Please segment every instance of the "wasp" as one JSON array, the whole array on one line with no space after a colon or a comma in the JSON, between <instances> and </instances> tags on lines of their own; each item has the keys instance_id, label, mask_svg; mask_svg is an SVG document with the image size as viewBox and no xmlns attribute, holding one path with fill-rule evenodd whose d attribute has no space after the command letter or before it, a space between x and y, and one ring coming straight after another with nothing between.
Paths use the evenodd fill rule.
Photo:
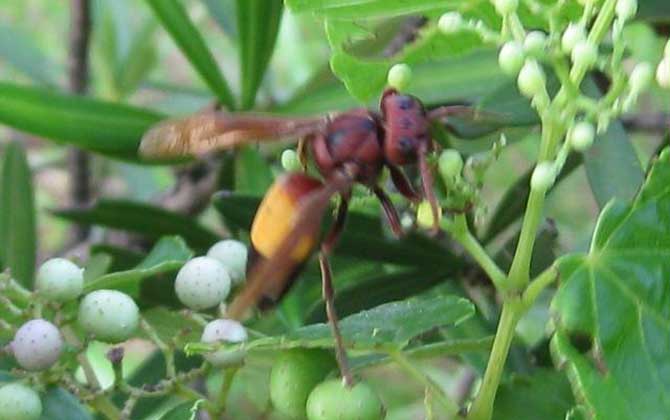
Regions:
<instances>
[{"instance_id":1,"label":"wasp","mask_svg":"<svg viewBox=\"0 0 670 420\"><path fill-rule=\"evenodd\" d=\"M469 111L468 106L454 105L427 110L418 98L389 88L382 94L379 112L361 108L323 116L295 118L230 113L223 111L207 111L184 118L162 121L146 132L140 144L140 154L148 158L172 158L201 155L216 150L231 149L250 142L273 141L290 138L299 140L298 149L302 162L311 157L323 180L298 172L287 173L275 181L260 204L251 227L251 254L247 270L247 284L230 305L227 316L240 319L251 306L266 307L279 300L289 288L298 271L318 246L320 267L322 275L322 291L328 319L336 342L336 357L345 382L352 383L334 304L334 295L329 257L344 226L353 186L357 183L368 187L380 201L384 213L394 234L401 237L402 229L398 214L387 194L378 183L384 167L388 169L392 182L399 193L415 204L425 198L431 204L434 230L439 226L438 203L434 192L432 172L428 162L428 155L434 148L431 133L431 122ZM319 238L321 222L332 197L338 194L340 198L334 221L323 239ZM401 167L418 164L423 194L416 192Z\"/></svg>"}]
</instances>

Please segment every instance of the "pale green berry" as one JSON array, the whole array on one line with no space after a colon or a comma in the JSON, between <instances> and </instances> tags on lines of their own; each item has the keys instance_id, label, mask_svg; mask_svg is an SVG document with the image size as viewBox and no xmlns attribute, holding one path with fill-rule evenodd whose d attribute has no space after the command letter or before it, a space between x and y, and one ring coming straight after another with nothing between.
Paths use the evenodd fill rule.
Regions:
<instances>
[{"instance_id":1,"label":"pale green berry","mask_svg":"<svg viewBox=\"0 0 670 420\"><path fill-rule=\"evenodd\" d=\"M511 41L504 44L499 52L498 61L500 67L504 73L510 76L517 76L523 64L524 60L524 51L522 46L517 41Z\"/></svg>"},{"instance_id":2,"label":"pale green berry","mask_svg":"<svg viewBox=\"0 0 670 420\"><path fill-rule=\"evenodd\" d=\"M196 257L187 262L180 270L177 275L175 283L175 291L180 301L188 307L195 310L207 309L216 306L225 300L229 293L231 286L231 281L230 276L224 265L217 259L209 257Z\"/></svg>"},{"instance_id":3,"label":"pale green berry","mask_svg":"<svg viewBox=\"0 0 670 420\"><path fill-rule=\"evenodd\" d=\"M292 149L287 149L282 152L281 159L281 164L284 170L291 172L300 171L302 168L299 158L296 152Z\"/></svg>"},{"instance_id":4,"label":"pale green berry","mask_svg":"<svg viewBox=\"0 0 670 420\"><path fill-rule=\"evenodd\" d=\"M394 88L399 91L405 90L411 81L412 73L411 67L408 65L403 63L399 63L392 66L389 71L387 77L387 82L390 87Z\"/></svg>"},{"instance_id":5,"label":"pale green berry","mask_svg":"<svg viewBox=\"0 0 670 420\"><path fill-rule=\"evenodd\" d=\"M438 168L442 177L450 184L460 175L464 165L463 160L459 152L453 149L448 149L441 152L438 162Z\"/></svg>"},{"instance_id":6,"label":"pale green berry","mask_svg":"<svg viewBox=\"0 0 670 420\"><path fill-rule=\"evenodd\" d=\"M518 6L518 0L492 0L496 10L501 15L506 15L516 11Z\"/></svg>"},{"instance_id":7,"label":"pale green berry","mask_svg":"<svg viewBox=\"0 0 670 420\"><path fill-rule=\"evenodd\" d=\"M382 402L372 388L364 382L358 382L352 387L345 386L340 379L330 379L316 386L309 396L306 405L308 420L380 420L384 418L385 411Z\"/></svg>"},{"instance_id":8,"label":"pale green berry","mask_svg":"<svg viewBox=\"0 0 670 420\"><path fill-rule=\"evenodd\" d=\"M92 334L97 340L113 343L124 341L131 337L139 323L139 309L131 297L119 291L102 289L92 292L85 296L80 303L78 317L78 322L87 333Z\"/></svg>"},{"instance_id":9,"label":"pale green berry","mask_svg":"<svg viewBox=\"0 0 670 420\"><path fill-rule=\"evenodd\" d=\"M661 60L657 68L656 73L656 79L659 86L665 89L670 89L670 56L667 56Z\"/></svg>"},{"instance_id":10,"label":"pale green berry","mask_svg":"<svg viewBox=\"0 0 670 420\"><path fill-rule=\"evenodd\" d=\"M417 222L420 227L427 228L433 228L433 214L431 205L428 201L424 200L419 205L417 209ZM441 208L437 205L438 219L441 218L442 213Z\"/></svg>"},{"instance_id":11,"label":"pale green berry","mask_svg":"<svg viewBox=\"0 0 670 420\"><path fill-rule=\"evenodd\" d=\"M440 17L438 21L438 28L442 33L446 34L450 34L456 32L460 30L463 23L463 19L460 13L456 12L447 12Z\"/></svg>"},{"instance_id":12,"label":"pale green berry","mask_svg":"<svg viewBox=\"0 0 670 420\"><path fill-rule=\"evenodd\" d=\"M587 40L584 40L577 42L572 51L571 57L574 64L578 66L582 66L588 68L592 67L595 63L597 59L598 55L598 51L596 46L591 42Z\"/></svg>"},{"instance_id":13,"label":"pale green berry","mask_svg":"<svg viewBox=\"0 0 670 420\"><path fill-rule=\"evenodd\" d=\"M586 39L586 32L584 26L580 24L576 23L570 23L563 33L561 40L561 47L563 52L567 54L571 53L576 45L578 43Z\"/></svg>"},{"instance_id":14,"label":"pale green berry","mask_svg":"<svg viewBox=\"0 0 670 420\"><path fill-rule=\"evenodd\" d=\"M52 258L43 263L37 271L35 286L39 293L48 299L62 302L75 299L82 293L84 283L83 270L70 261L62 258Z\"/></svg>"},{"instance_id":15,"label":"pale green berry","mask_svg":"<svg viewBox=\"0 0 670 420\"><path fill-rule=\"evenodd\" d=\"M531 177L531 189L534 190L543 192L548 190L555 182L556 173L555 168L553 164L549 162L540 162L535 168Z\"/></svg>"},{"instance_id":16,"label":"pale green berry","mask_svg":"<svg viewBox=\"0 0 670 420\"><path fill-rule=\"evenodd\" d=\"M580 122L576 123L569 133L569 137L568 140L573 149L582 152L586 151L590 148L594 141L595 134L595 130L594 126L590 123L585 121Z\"/></svg>"},{"instance_id":17,"label":"pale green berry","mask_svg":"<svg viewBox=\"0 0 670 420\"><path fill-rule=\"evenodd\" d=\"M32 389L24 385L17 383L11 383L0 387L0 420L35 420L40 418L42 413L42 404L39 395Z\"/></svg>"},{"instance_id":18,"label":"pale green berry","mask_svg":"<svg viewBox=\"0 0 670 420\"><path fill-rule=\"evenodd\" d=\"M637 12L638 5L636 0L617 0L615 11L617 17L623 21L629 20L630 18L634 17Z\"/></svg>"},{"instance_id":19,"label":"pale green berry","mask_svg":"<svg viewBox=\"0 0 670 420\"><path fill-rule=\"evenodd\" d=\"M545 88L546 80L544 72L538 63L534 60L526 60L520 71L517 81L520 92L527 97L532 98L542 92Z\"/></svg>"},{"instance_id":20,"label":"pale green berry","mask_svg":"<svg viewBox=\"0 0 670 420\"><path fill-rule=\"evenodd\" d=\"M246 330L238 321L227 319L217 319L208 323L204 329L201 338L201 342L209 344L214 343L238 343L246 341L248 337ZM212 353L205 355L206 359L215 366L222 366L240 363L243 359L245 355L243 351L228 351L221 349Z\"/></svg>"},{"instance_id":21,"label":"pale green berry","mask_svg":"<svg viewBox=\"0 0 670 420\"><path fill-rule=\"evenodd\" d=\"M246 276L246 270L248 254L247 248L245 244L236 240L228 239L217 242L207 251L207 256L215 259L222 263L226 269L234 286L242 283Z\"/></svg>"},{"instance_id":22,"label":"pale green berry","mask_svg":"<svg viewBox=\"0 0 670 420\"><path fill-rule=\"evenodd\" d=\"M547 40L545 33L538 31L530 31L526 36L524 40L524 49L527 54L537 57L543 55L545 51Z\"/></svg>"},{"instance_id":23,"label":"pale green berry","mask_svg":"<svg viewBox=\"0 0 670 420\"><path fill-rule=\"evenodd\" d=\"M63 338L58 328L50 322L43 319L33 319L23 324L17 331L10 346L16 360L20 366L27 370L34 371L43 370L48 368L55 364L61 355L63 348Z\"/></svg>"},{"instance_id":24,"label":"pale green berry","mask_svg":"<svg viewBox=\"0 0 670 420\"><path fill-rule=\"evenodd\" d=\"M650 84L653 78L653 69L651 64L644 62L642 63L638 63L633 69L629 78L629 82L631 91L636 92L641 92L645 90Z\"/></svg>"}]
</instances>

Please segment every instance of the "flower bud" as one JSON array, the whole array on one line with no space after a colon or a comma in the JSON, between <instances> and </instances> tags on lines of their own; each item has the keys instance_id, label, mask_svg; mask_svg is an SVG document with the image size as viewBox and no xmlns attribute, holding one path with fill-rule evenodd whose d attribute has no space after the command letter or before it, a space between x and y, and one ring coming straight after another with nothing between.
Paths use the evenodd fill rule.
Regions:
<instances>
[{"instance_id":1,"label":"flower bud","mask_svg":"<svg viewBox=\"0 0 670 420\"><path fill-rule=\"evenodd\" d=\"M526 36L524 40L524 49L526 53L535 57L540 56L544 53L547 40L546 36L543 32L539 31L530 31Z\"/></svg>"},{"instance_id":2,"label":"flower bud","mask_svg":"<svg viewBox=\"0 0 670 420\"><path fill-rule=\"evenodd\" d=\"M555 182L556 172L553 163L549 162L540 162L535 168L531 177L531 189L537 191L544 192L548 190Z\"/></svg>"},{"instance_id":3,"label":"flower bud","mask_svg":"<svg viewBox=\"0 0 670 420\"><path fill-rule=\"evenodd\" d=\"M447 12L440 17L438 21L438 28L442 33L446 34L450 34L456 32L460 29L463 22L462 16L457 12Z\"/></svg>"},{"instance_id":4,"label":"flower bud","mask_svg":"<svg viewBox=\"0 0 670 420\"><path fill-rule=\"evenodd\" d=\"M637 6L638 8L637 0L618 0L616 4L615 11L617 17L623 21L629 20L630 18L634 17L637 12Z\"/></svg>"},{"instance_id":5,"label":"flower bud","mask_svg":"<svg viewBox=\"0 0 670 420\"><path fill-rule=\"evenodd\" d=\"M394 88L399 91L404 91L411 79L412 73L411 67L408 65L403 63L399 63L392 66L388 73L387 78L387 82L390 87Z\"/></svg>"},{"instance_id":6,"label":"flower bud","mask_svg":"<svg viewBox=\"0 0 670 420\"><path fill-rule=\"evenodd\" d=\"M574 65L583 66L587 68L592 67L595 63L597 59L598 53L597 47L591 42L587 40L582 40L577 43L573 48L571 57Z\"/></svg>"},{"instance_id":7,"label":"flower bud","mask_svg":"<svg viewBox=\"0 0 670 420\"><path fill-rule=\"evenodd\" d=\"M580 24L574 23L570 23L564 32L561 39L561 47L564 53L569 54L572 52L577 43L586 39L586 32L584 26Z\"/></svg>"},{"instance_id":8,"label":"flower bud","mask_svg":"<svg viewBox=\"0 0 670 420\"><path fill-rule=\"evenodd\" d=\"M568 134L568 140L572 148L577 151L583 152L589 149L593 143L595 135L595 130L592 124L588 122L583 121L577 123Z\"/></svg>"},{"instance_id":9,"label":"flower bud","mask_svg":"<svg viewBox=\"0 0 670 420\"><path fill-rule=\"evenodd\" d=\"M659 86L665 89L670 89L670 56L666 56L666 57L662 59L657 68L656 73L656 79Z\"/></svg>"},{"instance_id":10,"label":"flower bud","mask_svg":"<svg viewBox=\"0 0 670 420\"><path fill-rule=\"evenodd\" d=\"M633 69L629 78L629 82L631 91L638 93L644 91L648 87L652 80L653 76L653 70L651 64L644 62L642 63L638 63Z\"/></svg>"},{"instance_id":11,"label":"flower bud","mask_svg":"<svg viewBox=\"0 0 670 420\"><path fill-rule=\"evenodd\" d=\"M459 152L453 149L447 149L442 152L439 158L438 163L439 172L448 184L461 174L464 165L463 160Z\"/></svg>"},{"instance_id":12,"label":"flower bud","mask_svg":"<svg viewBox=\"0 0 670 420\"><path fill-rule=\"evenodd\" d=\"M517 80L519 89L522 94L527 97L532 98L543 91L545 88L546 79L543 71L539 64L534 60L526 60L520 72Z\"/></svg>"},{"instance_id":13,"label":"flower bud","mask_svg":"<svg viewBox=\"0 0 670 420\"><path fill-rule=\"evenodd\" d=\"M282 152L281 159L281 164L284 169L285 170L290 172L295 171L301 171L301 165L297 153L292 149L287 149Z\"/></svg>"},{"instance_id":14,"label":"flower bud","mask_svg":"<svg viewBox=\"0 0 670 420\"><path fill-rule=\"evenodd\" d=\"M504 44L501 49L498 58L499 65L505 74L512 76L517 76L523 64L524 58L524 51L522 46L517 41L511 41Z\"/></svg>"},{"instance_id":15,"label":"flower bud","mask_svg":"<svg viewBox=\"0 0 670 420\"><path fill-rule=\"evenodd\" d=\"M515 12L518 6L518 0L492 0L494 6L497 11L500 15L506 15Z\"/></svg>"},{"instance_id":16,"label":"flower bud","mask_svg":"<svg viewBox=\"0 0 670 420\"><path fill-rule=\"evenodd\" d=\"M432 207L428 201L424 200L419 205L417 209L417 222L420 227L428 229L433 227L433 218ZM438 205L438 220L442 215L441 209Z\"/></svg>"}]
</instances>

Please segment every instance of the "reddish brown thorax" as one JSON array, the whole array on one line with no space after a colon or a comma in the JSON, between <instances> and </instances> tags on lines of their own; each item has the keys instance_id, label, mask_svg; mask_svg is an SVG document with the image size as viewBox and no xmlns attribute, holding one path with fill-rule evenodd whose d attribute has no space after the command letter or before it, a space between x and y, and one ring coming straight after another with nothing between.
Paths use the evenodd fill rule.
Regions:
<instances>
[{"instance_id":1,"label":"reddish brown thorax","mask_svg":"<svg viewBox=\"0 0 670 420\"><path fill-rule=\"evenodd\" d=\"M384 155L389 163L397 165L403 165L416 162L420 147L430 148L429 124L424 107L420 100L414 96L401 94L392 89L387 89L381 99L380 107L385 124Z\"/></svg>"},{"instance_id":2,"label":"reddish brown thorax","mask_svg":"<svg viewBox=\"0 0 670 420\"><path fill-rule=\"evenodd\" d=\"M357 170L356 181L368 185L375 185L384 164L383 154L379 132L379 124L374 114L366 109L357 109L335 116L322 133L315 134L311 142L312 152L316 165L323 176L327 179L334 170L342 168L345 163L353 163Z\"/></svg>"}]
</instances>

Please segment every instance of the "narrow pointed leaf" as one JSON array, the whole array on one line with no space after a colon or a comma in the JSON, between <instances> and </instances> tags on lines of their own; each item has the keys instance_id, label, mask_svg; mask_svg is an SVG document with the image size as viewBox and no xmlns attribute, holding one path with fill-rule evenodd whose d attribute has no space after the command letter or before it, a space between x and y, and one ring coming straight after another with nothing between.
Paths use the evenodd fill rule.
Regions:
<instances>
[{"instance_id":1,"label":"narrow pointed leaf","mask_svg":"<svg viewBox=\"0 0 670 420\"><path fill-rule=\"evenodd\" d=\"M128 159L137 159L137 149L143 133L152 125L161 119L160 114L144 109L71 95L67 95L51 90L20 86L7 83L0 83L0 123L59 142L74 145L80 148L114 157Z\"/></svg>"},{"instance_id":2,"label":"narrow pointed leaf","mask_svg":"<svg viewBox=\"0 0 670 420\"><path fill-rule=\"evenodd\" d=\"M185 9L178 0L146 0L166 30L205 82L223 105L230 109L234 109L234 99L229 87L220 70L214 58L194 24L190 19Z\"/></svg>"},{"instance_id":3,"label":"narrow pointed leaf","mask_svg":"<svg viewBox=\"0 0 670 420\"><path fill-rule=\"evenodd\" d=\"M274 48L281 20L283 5L283 1L251 0L237 0L236 4L238 39L238 48L240 56L241 70L241 84L242 88L241 105L243 109L248 109L253 106L258 89L261 83Z\"/></svg>"},{"instance_id":4,"label":"narrow pointed leaf","mask_svg":"<svg viewBox=\"0 0 670 420\"><path fill-rule=\"evenodd\" d=\"M27 162L25 153L19 143L11 142L5 149L0 164L0 264L4 264L4 268L10 269L13 277L22 284L28 287L32 286L36 253L36 234L34 196L30 169Z\"/></svg>"}]
</instances>

